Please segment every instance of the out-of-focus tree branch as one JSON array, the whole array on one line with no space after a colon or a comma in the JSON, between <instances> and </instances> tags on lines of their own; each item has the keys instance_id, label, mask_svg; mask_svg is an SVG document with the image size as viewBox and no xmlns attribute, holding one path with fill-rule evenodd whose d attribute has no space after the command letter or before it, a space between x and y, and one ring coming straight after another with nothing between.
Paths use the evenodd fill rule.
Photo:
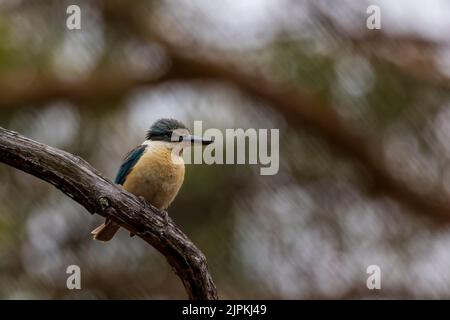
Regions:
<instances>
[{"instance_id":1,"label":"out-of-focus tree branch","mask_svg":"<svg viewBox=\"0 0 450 320\"><path fill-rule=\"evenodd\" d=\"M429 85L447 90L450 89L450 77L440 71L436 63L436 55L441 48L442 50L442 44L432 40L420 37L420 35L394 35L386 33L383 29L375 30L364 30L364 34L352 34L345 30L331 17L329 13L316 3L312 2L309 5L309 9L317 24L319 24L332 35L334 40L341 43L340 47L371 58L386 63L396 71L410 78L423 85Z\"/></svg>"},{"instance_id":2,"label":"out-of-focus tree branch","mask_svg":"<svg viewBox=\"0 0 450 320\"><path fill-rule=\"evenodd\" d=\"M69 153L26 138L16 133L0 127L0 161L50 183L83 206L92 214L97 214L109 218L140 237L164 255L182 282L190 299L218 299L217 291L208 269L206 259L203 254L172 221L165 222L161 212L150 205L144 204L135 196L120 188L105 178L84 160Z\"/></svg>"},{"instance_id":3,"label":"out-of-focus tree branch","mask_svg":"<svg viewBox=\"0 0 450 320\"><path fill-rule=\"evenodd\" d=\"M161 81L159 74L136 75L130 72L126 72L121 69L109 69L98 70L84 80L78 81L68 82L49 74L38 73L31 70L15 74L3 75L0 79L0 109L13 108L26 105L38 105L52 100L65 99L77 102L101 100L109 96L119 96L139 86L153 84L158 81Z\"/></svg>"}]
</instances>

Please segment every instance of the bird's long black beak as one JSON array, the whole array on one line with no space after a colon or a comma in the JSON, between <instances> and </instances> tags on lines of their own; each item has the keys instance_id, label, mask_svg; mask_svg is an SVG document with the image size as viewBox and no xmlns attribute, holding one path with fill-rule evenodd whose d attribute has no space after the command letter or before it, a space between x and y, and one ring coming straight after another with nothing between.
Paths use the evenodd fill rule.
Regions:
<instances>
[{"instance_id":1,"label":"bird's long black beak","mask_svg":"<svg viewBox=\"0 0 450 320\"><path fill-rule=\"evenodd\" d=\"M182 139L183 141L187 141L193 143L200 143L203 145L208 145L215 141L214 140L214 139L199 137L200 136L186 135L188 136L183 136Z\"/></svg>"}]
</instances>

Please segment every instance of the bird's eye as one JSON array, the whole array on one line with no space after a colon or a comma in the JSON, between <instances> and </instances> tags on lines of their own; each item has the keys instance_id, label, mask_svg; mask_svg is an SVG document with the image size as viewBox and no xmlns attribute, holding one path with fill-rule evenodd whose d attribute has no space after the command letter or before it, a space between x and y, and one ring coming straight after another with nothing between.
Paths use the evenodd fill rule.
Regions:
<instances>
[{"instance_id":1,"label":"bird's eye","mask_svg":"<svg viewBox=\"0 0 450 320\"><path fill-rule=\"evenodd\" d=\"M189 133L187 130L183 129L176 129L172 131L171 141L176 142L182 142L184 139L184 137L189 135Z\"/></svg>"},{"instance_id":2,"label":"bird's eye","mask_svg":"<svg viewBox=\"0 0 450 320\"><path fill-rule=\"evenodd\" d=\"M181 142L182 140L182 136L178 134L178 133L174 131L169 131L171 132L166 132L165 136L171 140L169 141L176 142Z\"/></svg>"}]
</instances>

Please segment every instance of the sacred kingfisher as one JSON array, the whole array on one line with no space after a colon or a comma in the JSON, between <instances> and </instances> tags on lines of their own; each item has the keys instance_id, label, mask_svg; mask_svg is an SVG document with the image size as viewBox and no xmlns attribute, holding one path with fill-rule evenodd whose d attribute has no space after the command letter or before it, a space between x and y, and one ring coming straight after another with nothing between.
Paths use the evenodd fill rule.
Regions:
<instances>
[{"instance_id":1,"label":"sacred kingfisher","mask_svg":"<svg viewBox=\"0 0 450 320\"><path fill-rule=\"evenodd\" d=\"M149 203L161 210L166 210L175 198L183 182L185 169L182 154L182 148L193 143L199 143L205 145L212 143L213 140L200 137L192 136L184 124L174 119L159 119L150 128L147 133L145 141L139 146L130 151L126 156L116 176L115 183L122 185L124 189L132 193L137 196L142 197ZM120 227L110 219L106 219L106 221L91 232L95 240L104 241L110 241Z\"/></svg>"}]
</instances>

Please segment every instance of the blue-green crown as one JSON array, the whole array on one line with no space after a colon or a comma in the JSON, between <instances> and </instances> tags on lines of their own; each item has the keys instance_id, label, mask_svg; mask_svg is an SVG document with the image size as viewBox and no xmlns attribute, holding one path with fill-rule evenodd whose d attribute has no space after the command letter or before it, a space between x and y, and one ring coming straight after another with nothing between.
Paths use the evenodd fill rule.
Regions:
<instances>
[{"instance_id":1,"label":"blue-green crown","mask_svg":"<svg viewBox=\"0 0 450 320\"><path fill-rule=\"evenodd\" d=\"M170 141L171 136L173 130L178 129L187 129L185 125L181 122L177 120L173 119L164 118L156 121L150 128L147 133L146 139L151 140L166 140Z\"/></svg>"}]
</instances>

